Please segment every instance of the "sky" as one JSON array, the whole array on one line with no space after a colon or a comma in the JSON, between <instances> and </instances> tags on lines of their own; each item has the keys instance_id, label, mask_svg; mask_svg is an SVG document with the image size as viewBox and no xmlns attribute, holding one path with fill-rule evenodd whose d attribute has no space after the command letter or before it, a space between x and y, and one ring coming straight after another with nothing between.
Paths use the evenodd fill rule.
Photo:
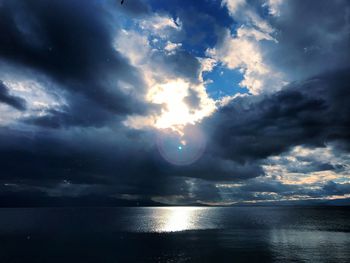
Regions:
<instances>
[{"instance_id":1,"label":"sky","mask_svg":"<svg viewBox=\"0 0 350 263\"><path fill-rule=\"evenodd\" d=\"M308 204L350 199L350 2L346 0L320 1L288 0L124 0L123 5L117 0L0 0L0 206L97 204L106 205L220 205L301 202Z\"/></svg>"}]
</instances>

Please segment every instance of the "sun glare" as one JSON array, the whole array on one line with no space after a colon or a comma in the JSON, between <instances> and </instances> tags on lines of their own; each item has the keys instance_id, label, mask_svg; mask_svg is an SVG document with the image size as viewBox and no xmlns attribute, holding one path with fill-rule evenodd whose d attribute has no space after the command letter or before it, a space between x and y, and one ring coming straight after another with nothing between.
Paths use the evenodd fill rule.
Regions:
<instances>
[{"instance_id":1,"label":"sun glare","mask_svg":"<svg viewBox=\"0 0 350 263\"><path fill-rule=\"evenodd\" d=\"M159 84L150 89L146 99L153 103L163 105L160 115L156 117L155 123L155 127L161 129L167 129L169 128L175 131L181 131L182 127L188 124L193 124L205 117L210 115L214 111L215 103L205 96L201 96L200 108L191 108L185 101L185 99L188 95L188 91L190 87L190 84L180 79L163 84ZM202 95L199 89L198 93Z\"/></svg>"},{"instance_id":2,"label":"sun glare","mask_svg":"<svg viewBox=\"0 0 350 263\"><path fill-rule=\"evenodd\" d=\"M200 85L196 86L189 83L181 79L179 79L160 84L154 84L147 94L147 100L151 103L160 105L161 109L156 115L144 116L131 116L123 123L127 126L137 129L141 129L147 127L157 128L157 146L162 157L171 164L178 165L188 165L193 163L199 159L202 155L206 146L206 137L200 127L196 124L201 121L204 117L210 116L216 109L215 103L206 93L204 87ZM194 98L190 97L193 93L195 94ZM194 103L191 102L193 99Z\"/></svg>"}]
</instances>

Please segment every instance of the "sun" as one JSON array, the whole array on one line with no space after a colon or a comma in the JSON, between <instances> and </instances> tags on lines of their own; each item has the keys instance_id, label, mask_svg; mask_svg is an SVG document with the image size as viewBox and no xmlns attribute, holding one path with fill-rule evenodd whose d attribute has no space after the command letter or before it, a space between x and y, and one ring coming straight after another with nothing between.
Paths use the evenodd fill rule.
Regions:
<instances>
[{"instance_id":1,"label":"sun","mask_svg":"<svg viewBox=\"0 0 350 263\"><path fill-rule=\"evenodd\" d=\"M196 84L186 81L183 79L175 79L173 80L168 80L161 83L156 83L152 82L145 98L148 103L155 105L159 105L160 110L149 115L136 115L128 116L126 120L123 122L125 126L135 129L156 129L158 134L166 134L171 137L175 134L176 140L171 140L178 144L172 146L179 152L187 152L189 148L186 138L186 131L189 126L195 126L202 121L202 119L211 115L216 109L216 101L209 97L204 87L203 83ZM196 103L189 103L187 97L188 98L193 94L195 94Z\"/></svg>"},{"instance_id":2,"label":"sun","mask_svg":"<svg viewBox=\"0 0 350 263\"><path fill-rule=\"evenodd\" d=\"M147 100L155 104L163 105L159 116L156 116L154 126L159 129L171 129L177 131L181 130L185 125L194 124L212 113L215 108L215 102L209 98L205 92L204 87L200 86L194 86L187 82L181 79L177 79L166 83L153 86L149 91L147 95ZM196 90L200 98L200 103L198 108L192 108L185 102L185 98L189 95L189 88Z\"/></svg>"}]
</instances>

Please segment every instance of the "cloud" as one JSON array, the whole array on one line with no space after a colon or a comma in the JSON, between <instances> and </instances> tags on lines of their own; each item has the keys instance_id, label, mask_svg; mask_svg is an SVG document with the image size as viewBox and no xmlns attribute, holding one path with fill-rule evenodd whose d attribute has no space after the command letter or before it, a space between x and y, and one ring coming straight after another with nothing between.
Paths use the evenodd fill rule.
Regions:
<instances>
[{"instance_id":1,"label":"cloud","mask_svg":"<svg viewBox=\"0 0 350 263\"><path fill-rule=\"evenodd\" d=\"M143 18L140 24L136 18L134 30L122 30L117 36L115 42L116 49L120 52L124 50L126 56L134 67L144 76L147 91L144 98L149 104L158 105L160 109L159 113L152 112L147 116L143 116L139 114L130 114L124 122L126 126L136 129L146 129L151 127L155 127L163 129L169 128L180 131L185 125L197 122L209 115L215 110L215 102L209 98L204 86L203 81L200 77L200 63L198 59L187 51L179 48L183 44L179 43L175 44L169 41L161 42L157 37L164 38L163 28L167 28L168 32L181 30L178 25L171 26L170 19L166 16L156 15ZM146 31L140 29L144 29L146 25L151 24L154 26L153 20L159 21L163 21L157 29L146 27ZM151 41L155 36L158 41Z\"/></svg>"},{"instance_id":2,"label":"cloud","mask_svg":"<svg viewBox=\"0 0 350 263\"><path fill-rule=\"evenodd\" d=\"M273 52L269 52L269 62L281 70L287 75L289 79L298 80L309 78L321 72L347 68L350 56L349 46L350 18L350 9L348 1L341 0L336 2L322 1L318 1L317 6L310 2L296 0L298 1L284 1L280 9L280 15L269 20L270 24L277 32L275 37L278 42L274 47ZM296 19L299 17L303 17L303 19Z\"/></svg>"},{"instance_id":3,"label":"cloud","mask_svg":"<svg viewBox=\"0 0 350 263\"><path fill-rule=\"evenodd\" d=\"M287 83L284 79L284 75L266 61L262 42L278 42L274 37L275 31L266 20L262 19L257 13L253 6L243 1L223 1L222 4L227 7L230 14L238 23L233 35L228 29L223 35L219 43L213 48L207 50L207 55L221 63L229 69L239 69L245 78L240 82L240 86L247 87L250 93L256 95L262 92L270 92L278 90Z\"/></svg>"},{"instance_id":4,"label":"cloud","mask_svg":"<svg viewBox=\"0 0 350 263\"><path fill-rule=\"evenodd\" d=\"M10 94L8 89L2 81L0 79L0 102L4 103L20 111L25 111L26 109L26 104L25 100L21 98Z\"/></svg>"},{"instance_id":5,"label":"cloud","mask_svg":"<svg viewBox=\"0 0 350 263\"><path fill-rule=\"evenodd\" d=\"M233 29L225 34L214 48L208 49L208 54L229 68L242 70L245 79L239 84L247 87L253 95L263 92L269 92L278 90L290 81L307 79L321 72L346 68L348 64L350 53L348 48L350 27L349 7L347 2L341 0L335 4L328 1L319 1L317 7L304 1L267 1L262 5L252 1L245 2L227 1L222 2L234 20L238 24L233 24ZM305 17L305 19L295 19L298 17ZM268 11L270 15L262 15Z\"/></svg>"},{"instance_id":6,"label":"cloud","mask_svg":"<svg viewBox=\"0 0 350 263\"><path fill-rule=\"evenodd\" d=\"M116 200L150 203L156 202L176 204L229 204L239 202L261 202L270 200L333 199L349 195L349 115L348 77L349 11L347 2L342 0L335 2L321 1L316 5L302 1L205 1L190 1L184 5L181 0L169 1L126 1L122 6L116 1L90 1L81 5L80 1L15 1L1 1L0 10L0 112L0 186L2 203L27 197L33 201L61 199L68 203L74 200L98 200L109 204ZM179 145L184 148L191 144L183 140L190 129L199 129L203 141L194 161L186 166L173 165L165 160L160 153L159 138L170 128L177 131ZM250 94L229 96L219 102L209 97L206 85L210 81L206 76L218 69L223 70L239 69L243 77L241 85L249 88ZM213 81L229 76L226 72ZM235 76L226 81L235 84Z\"/></svg>"},{"instance_id":7,"label":"cloud","mask_svg":"<svg viewBox=\"0 0 350 263\"><path fill-rule=\"evenodd\" d=\"M25 98L25 110L19 111L14 108L9 108L5 111L3 111L3 118L1 118L0 125L5 126L9 126L16 127L23 126L26 119L32 119L41 118L52 112L64 111L67 107L67 101L64 93L58 86L47 80L47 78L38 72L33 72L29 70L25 70L20 75L15 67L4 66L0 72L0 77L2 79L11 95L20 98Z\"/></svg>"},{"instance_id":8,"label":"cloud","mask_svg":"<svg viewBox=\"0 0 350 263\"><path fill-rule=\"evenodd\" d=\"M169 51L169 54L173 54L174 50L175 50L181 47L183 45L180 43L173 43L169 41L168 41L165 47L164 46L164 51L165 49L168 53Z\"/></svg>"},{"instance_id":9,"label":"cloud","mask_svg":"<svg viewBox=\"0 0 350 263\"><path fill-rule=\"evenodd\" d=\"M246 4L246 1L244 0L237 0L239 1L231 0L223 0L222 2L222 6L226 5L228 10L231 16L237 15L236 14L240 9L240 8Z\"/></svg>"},{"instance_id":10,"label":"cloud","mask_svg":"<svg viewBox=\"0 0 350 263\"><path fill-rule=\"evenodd\" d=\"M200 108L200 105L201 99L198 92L197 91L193 89L189 89L189 94L183 99L184 101L190 109L195 109Z\"/></svg>"},{"instance_id":11,"label":"cloud","mask_svg":"<svg viewBox=\"0 0 350 263\"><path fill-rule=\"evenodd\" d=\"M222 63L230 69L239 69L245 78L240 82L240 86L247 87L250 93L256 95L264 91L269 92L277 90L281 88L286 83L283 79L281 73L273 71L264 61L261 49L258 43L258 41L265 39L269 41L271 37L253 29L246 29L242 27L237 30L237 37L233 37L226 31L226 36L218 46L213 49L210 49L206 52L209 56Z\"/></svg>"},{"instance_id":12,"label":"cloud","mask_svg":"<svg viewBox=\"0 0 350 263\"><path fill-rule=\"evenodd\" d=\"M155 14L140 21L140 29L148 31L152 34L154 34L162 38L166 38L168 33L169 33L169 30L181 30L181 21L178 19L175 20L169 17L163 15Z\"/></svg>"},{"instance_id":13,"label":"cloud","mask_svg":"<svg viewBox=\"0 0 350 263\"><path fill-rule=\"evenodd\" d=\"M265 160L263 166L265 175L234 183L227 182L223 183L215 183L222 199L229 203L232 202L251 202L255 203L260 202L310 200L328 200L349 197L349 165L348 152L343 152L331 146L319 148L309 148L298 146L285 153L270 157ZM307 158L307 162L303 159Z\"/></svg>"},{"instance_id":14,"label":"cloud","mask_svg":"<svg viewBox=\"0 0 350 263\"><path fill-rule=\"evenodd\" d=\"M144 84L136 69L131 66L112 46L112 29L109 23L107 12L98 1L93 1L81 7L80 2L76 1L53 1L48 5L42 1L33 2L5 1L0 9L3 24L0 28L0 57L10 65L20 67L24 72L30 69L46 76L49 81L68 93L67 98L71 100L67 106L71 112L80 107L75 105L75 97L81 98L92 103L102 111L110 112L116 115L122 116L128 113L139 113L147 111L147 105L141 100ZM124 92L125 85L135 92L137 96ZM7 73L12 75L21 74L17 71ZM36 75L31 75L32 80L36 81ZM55 115L58 111L51 111L50 115ZM56 23L64 19L65 23ZM79 15L75 14L79 9ZM63 118L55 118L60 121ZM41 123L34 120L33 123Z\"/></svg>"},{"instance_id":15,"label":"cloud","mask_svg":"<svg viewBox=\"0 0 350 263\"><path fill-rule=\"evenodd\" d=\"M213 130L213 147L220 147L225 157L243 162L260 159L286 151L292 146L303 144L315 146L322 146L331 141L343 141L348 148L349 133L347 133L349 121L347 108L342 105L348 105L347 96L347 87L348 77L345 69L344 71L320 75L307 81L291 84L279 92L269 95L263 95L254 99L250 97L241 97L234 99L231 103L224 107L211 118L206 125L210 127L221 127Z\"/></svg>"},{"instance_id":16,"label":"cloud","mask_svg":"<svg viewBox=\"0 0 350 263\"><path fill-rule=\"evenodd\" d=\"M279 16L280 14L280 9L283 4L283 0L269 0L265 3L268 5L269 10L269 14L271 14L273 16Z\"/></svg>"},{"instance_id":17,"label":"cloud","mask_svg":"<svg viewBox=\"0 0 350 263\"><path fill-rule=\"evenodd\" d=\"M277 181L286 185L294 185L302 189L313 189L323 187L324 184L332 181L343 184L349 182L348 174L350 174L348 152L337 149L335 145L328 145L327 147L309 148L298 146L287 152L279 155L270 157L265 160L265 165L263 165L266 175L269 180Z\"/></svg>"}]
</instances>

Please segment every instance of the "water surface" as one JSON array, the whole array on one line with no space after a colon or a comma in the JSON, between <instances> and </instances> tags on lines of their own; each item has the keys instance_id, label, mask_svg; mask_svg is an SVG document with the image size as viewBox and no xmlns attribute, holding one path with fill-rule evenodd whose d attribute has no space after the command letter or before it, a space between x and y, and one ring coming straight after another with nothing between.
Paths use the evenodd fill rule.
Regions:
<instances>
[{"instance_id":1,"label":"water surface","mask_svg":"<svg viewBox=\"0 0 350 263\"><path fill-rule=\"evenodd\" d=\"M301 208L279 207L243 207L221 208L191 207L172 207L144 208L0 208L0 262L165 262L350 262L350 208L332 207L305 207Z\"/></svg>"}]
</instances>

